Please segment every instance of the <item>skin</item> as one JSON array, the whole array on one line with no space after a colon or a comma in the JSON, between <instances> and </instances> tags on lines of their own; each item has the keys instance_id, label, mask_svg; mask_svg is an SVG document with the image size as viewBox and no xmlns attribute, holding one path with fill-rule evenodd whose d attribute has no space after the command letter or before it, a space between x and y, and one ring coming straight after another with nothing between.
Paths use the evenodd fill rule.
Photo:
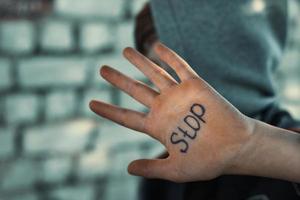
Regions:
<instances>
[{"instance_id":1,"label":"skin","mask_svg":"<svg viewBox=\"0 0 300 200\"><path fill-rule=\"evenodd\" d=\"M300 159L300 138L298 134L271 126L250 118L242 114L207 83L197 75L187 63L174 52L160 43L155 43L154 50L160 60L166 63L176 72L180 79L180 83L176 82L167 72L130 47L124 50L125 57L151 80L158 90L153 89L141 82L134 80L114 69L107 66L102 67L100 71L101 76L113 85L124 91L149 108L149 113L143 113L119 107L99 101L90 101L90 107L95 113L124 126L147 134L160 142L167 150L167 155L158 159L145 159L133 161L127 168L130 174L152 178L158 178L178 182L187 182L212 179L224 174L239 174L264 176L300 182ZM202 121L198 118L200 128L196 131L190 128L184 120L186 116L192 115L197 119L196 115L191 114L191 109L195 104L202 105L205 110ZM191 138L179 131L179 127L195 137ZM199 125L195 121L189 121L194 127ZM175 143L179 140L184 140L185 142ZM200 113L199 109L195 112ZM175 131L176 135L172 136Z\"/></svg>"}]
</instances>

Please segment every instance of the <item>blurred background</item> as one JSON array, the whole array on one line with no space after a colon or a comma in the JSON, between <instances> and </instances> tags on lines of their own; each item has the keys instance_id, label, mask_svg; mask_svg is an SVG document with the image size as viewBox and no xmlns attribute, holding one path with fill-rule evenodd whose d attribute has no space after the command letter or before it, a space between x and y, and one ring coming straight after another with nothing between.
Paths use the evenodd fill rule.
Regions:
<instances>
[{"instance_id":1,"label":"blurred background","mask_svg":"<svg viewBox=\"0 0 300 200\"><path fill-rule=\"evenodd\" d=\"M92 200L137 199L138 178L127 175L127 164L133 159L155 156L162 150L161 146L148 137L113 124L93 114L88 108L88 102L92 99L98 99L141 111L145 108L124 94L105 83L98 75L100 65L107 64L117 68L132 77L144 81L143 75L122 58L121 52L124 47L133 45L134 18L147 0L0 0L0 200ZM275 81L283 106L290 110L295 117L300 118L300 23L299 0L290 0L289 38L281 66L274 76Z\"/></svg>"}]
</instances>

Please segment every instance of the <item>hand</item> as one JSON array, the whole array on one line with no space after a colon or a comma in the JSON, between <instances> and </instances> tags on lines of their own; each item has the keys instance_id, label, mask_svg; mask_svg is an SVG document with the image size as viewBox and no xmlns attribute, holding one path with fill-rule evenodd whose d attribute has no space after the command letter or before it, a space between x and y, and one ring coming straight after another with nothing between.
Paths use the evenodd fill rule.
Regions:
<instances>
[{"instance_id":1,"label":"hand","mask_svg":"<svg viewBox=\"0 0 300 200\"><path fill-rule=\"evenodd\" d=\"M148 134L162 143L167 149L169 156L163 159L155 159L149 160L145 159L132 162L128 168L129 173L150 178L159 178L178 182L182 182L204 180L208 180L230 172L232 166L235 166L241 150L246 144L250 137L254 126L251 119L243 115L194 72L190 66L181 58L175 53L160 43L156 43L154 47L156 53L162 61L166 63L175 70L182 82L177 83L168 73L132 48L125 48L124 55L127 59L147 76L158 88L159 92L153 89L141 82L134 80L119 72L107 66L102 67L101 72L102 77L112 84L130 95L135 99L149 108L149 113L143 113L118 107L113 105L98 101L91 101L90 108L96 113L102 116L126 127Z\"/></svg>"}]
</instances>

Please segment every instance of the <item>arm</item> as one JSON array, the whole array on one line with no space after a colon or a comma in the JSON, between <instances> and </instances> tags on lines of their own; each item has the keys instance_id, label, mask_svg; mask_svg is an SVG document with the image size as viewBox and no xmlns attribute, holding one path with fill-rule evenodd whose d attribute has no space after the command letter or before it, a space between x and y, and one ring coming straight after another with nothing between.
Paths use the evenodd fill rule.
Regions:
<instances>
[{"instance_id":1,"label":"arm","mask_svg":"<svg viewBox=\"0 0 300 200\"><path fill-rule=\"evenodd\" d=\"M251 138L247 144L241 151L238 158L236 160L236 164L233 164L233 168L228 171L228 173L235 174L251 175L268 177L273 178L282 179L291 181L300 182L300 135L294 132L272 126L255 120L256 127L253 134Z\"/></svg>"},{"instance_id":2,"label":"arm","mask_svg":"<svg viewBox=\"0 0 300 200\"><path fill-rule=\"evenodd\" d=\"M273 127L247 117L240 112L218 93L207 83L197 75L187 63L174 52L158 42L155 46L155 51L161 60L173 68L181 80L178 84L167 72L131 48L126 48L123 55L141 71L157 86L158 90L153 89L141 82L134 80L107 66L101 69L101 76L115 86L119 88L149 108L149 113L143 113L119 107L99 101L92 101L89 106L94 112L126 127L145 133L159 141L166 147L168 154L167 158L155 159L145 159L134 161L128 167L129 173L150 178L160 178L180 182L204 180L212 179L223 174L244 174L273 177L287 180L300 181L300 155L299 135Z\"/></svg>"}]
</instances>

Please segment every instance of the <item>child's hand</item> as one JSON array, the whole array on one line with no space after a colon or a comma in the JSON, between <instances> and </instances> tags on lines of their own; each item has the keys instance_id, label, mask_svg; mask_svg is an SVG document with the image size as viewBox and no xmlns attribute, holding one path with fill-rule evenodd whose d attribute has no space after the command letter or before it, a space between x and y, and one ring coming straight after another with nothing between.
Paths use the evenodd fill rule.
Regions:
<instances>
[{"instance_id":1,"label":"child's hand","mask_svg":"<svg viewBox=\"0 0 300 200\"><path fill-rule=\"evenodd\" d=\"M236 165L238 155L241 149L247 142L252 132L253 126L253 121L242 114L220 95L193 71L191 67L181 58L172 51L158 42L155 46L155 50L160 59L165 62L176 71L182 82L177 83L171 76L158 66L131 48L124 49L124 55L127 59L147 76L158 88L159 92L138 81L134 80L107 66L101 68L101 73L102 77L112 84L124 91L149 108L149 113L142 113L118 107L98 101L92 101L90 104L91 109L96 113L117 123L132 129L148 134L162 143L167 149L169 155L166 159L143 160L138 160L133 162L129 165L128 170L131 174L138 175L150 178L158 178L165 179L177 182L182 182L212 179L222 174L229 173L231 166Z\"/></svg>"}]
</instances>

